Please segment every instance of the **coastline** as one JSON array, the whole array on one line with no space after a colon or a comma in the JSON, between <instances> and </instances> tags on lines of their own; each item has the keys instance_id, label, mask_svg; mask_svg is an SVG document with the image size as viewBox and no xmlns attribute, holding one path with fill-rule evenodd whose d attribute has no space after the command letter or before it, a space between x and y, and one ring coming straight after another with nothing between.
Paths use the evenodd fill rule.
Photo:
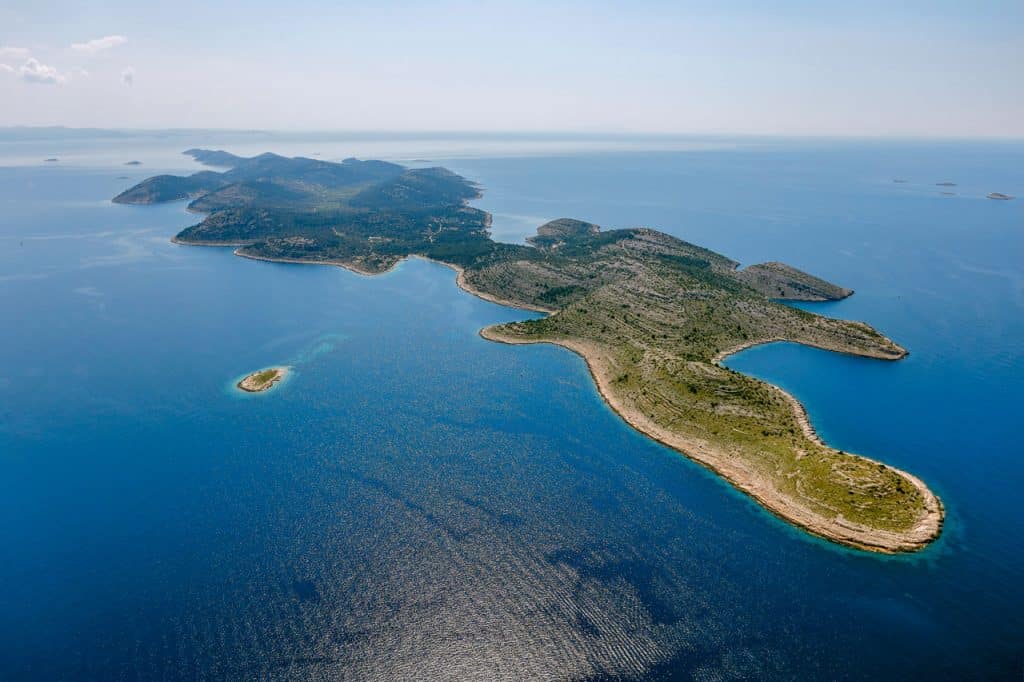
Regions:
<instances>
[{"instance_id":1,"label":"coastline","mask_svg":"<svg viewBox=\"0 0 1024 682\"><path fill-rule=\"evenodd\" d=\"M287 378L290 373L291 368L287 366L276 366L258 370L247 375L235 384L236 388L250 394L266 392L272 389ZM258 386L254 385L255 378L259 375L269 371L274 372L274 376L268 381Z\"/></svg>"},{"instance_id":2,"label":"coastline","mask_svg":"<svg viewBox=\"0 0 1024 682\"><path fill-rule=\"evenodd\" d=\"M610 392L610 375L604 366L600 349L589 344L564 340L525 340L506 337L488 327L478 332L485 340L514 345L549 343L560 346L583 357L599 395L613 412L639 432L724 478L741 493L752 498L773 515L820 538L856 549L887 554L914 552L927 546L940 535L944 519L944 510L938 498L921 479L907 472L859 455L861 459L884 466L901 476L916 488L925 500L925 511L913 527L903 532L872 528L849 521L842 517L826 518L794 503L783 495L778 494L768 481L734 461L707 441L687 437L664 428L616 399ZM341 261L267 257L240 252L248 244L190 243L174 239L173 243L190 246L235 246L234 255L253 260L310 265L334 265L364 276L388 273L408 258L418 258L449 267L456 272L456 285L465 292L490 303L554 315L557 310L519 303L481 292L466 281L464 267L415 254L398 260L385 270L371 271ZM790 404L805 435L816 442L827 447L812 426L802 403L791 394L772 384L763 382L781 395ZM711 361L720 368L725 357L755 346L787 340L775 337L744 342L719 352ZM903 352L898 355L875 354L861 355L896 361L907 355L906 349L896 344ZM830 348L826 345L802 344L830 351L851 354L841 348Z\"/></svg>"},{"instance_id":3,"label":"coastline","mask_svg":"<svg viewBox=\"0 0 1024 682\"><path fill-rule=\"evenodd\" d=\"M551 315L558 311L552 309L513 301L494 296L478 290L466 281L464 268L457 265L440 261L422 255L414 255L409 258L417 258L442 265L451 269L456 272L456 283L459 288L479 298L499 305Z\"/></svg>"},{"instance_id":4,"label":"coastline","mask_svg":"<svg viewBox=\"0 0 1024 682\"><path fill-rule=\"evenodd\" d=\"M512 345L551 343L567 349L583 358L599 394L606 404L628 424L645 436L679 453L724 478L736 489L752 498L776 517L811 534L848 547L885 554L909 553L923 549L940 535L944 521L944 509L940 500L921 480L907 472L860 455L852 455L884 467L899 475L916 488L924 500L924 511L912 528L902 532L875 529L838 517L828 518L799 505L773 488L770 482L733 459L724 451L703 440L687 437L660 426L638 411L628 407L616 399L610 391L611 376L604 363L602 350L594 345L568 340L524 340L504 336L488 327L478 331L481 337L490 341ZM241 248L251 243L188 242L173 238L172 242L183 245L232 246L234 255L253 260L284 263L338 266L359 275L372 276L390 272L408 258L418 258L448 267L455 272L457 286L468 293L491 303L551 315L557 310L507 300L478 290L465 280L465 268L414 253L400 259L383 271L369 271L341 261L321 261L268 257L243 253ZM793 396L777 386L763 382L784 397L790 405L805 435L818 444L828 447L813 429L803 405ZM786 340L773 337L746 342L719 352L710 362L718 367L729 356L751 347ZM898 355L871 353L855 354L864 357L894 361L907 356L909 351L894 343L902 352ZM851 355L847 350L825 344L801 344Z\"/></svg>"},{"instance_id":5,"label":"coastline","mask_svg":"<svg viewBox=\"0 0 1024 682\"><path fill-rule=\"evenodd\" d=\"M901 353L895 356L879 353L871 353L867 352L853 353L841 347L800 341L794 341L781 337L772 337L747 341L719 352L712 358L711 363L720 366L730 356L756 346L780 342L787 342L845 355L892 361L896 361L906 358L910 352L884 335L881 337L894 346L900 348Z\"/></svg>"},{"instance_id":6,"label":"coastline","mask_svg":"<svg viewBox=\"0 0 1024 682\"><path fill-rule=\"evenodd\" d=\"M400 259L388 268L380 271L370 271L359 268L349 263L341 261L321 261L270 257L244 253L239 250L256 242L221 242L180 240L175 236L169 240L176 245L189 246L216 247L222 248L234 246L233 255L252 260L280 263L311 265L326 265L340 267L360 275L369 276L384 274L393 270L404 258Z\"/></svg>"},{"instance_id":7,"label":"coastline","mask_svg":"<svg viewBox=\"0 0 1024 682\"><path fill-rule=\"evenodd\" d=\"M269 257L252 254L247 254L240 251L241 247L246 246L246 243L241 245L229 245L232 246L239 246L233 252L234 255L252 260L279 263L299 264L310 265L323 265L339 267L343 268L354 273L366 276L371 276L385 274L395 269L404 258L397 261L386 269L378 271L371 271L359 268L347 262L330 260L319 261L298 259Z\"/></svg>"},{"instance_id":8,"label":"coastline","mask_svg":"<svg viewBox=\"0 0 1024 682\"><path fill-rule=\"evenodd\" d=\"M555 314L556 310L539 306L534 306L496 297L476 289L465 280L465 270L457 265L441 261L417 254L413 254L399 259L387 269L379 271L370 271L356 267L350 263L341 261L316 261L310 260L268 257L243 253L236 248L234 255L253 260L281 263L312 265L327 265L340 267L356 274L367 276L372 276L384 274L391 272L406 260L414 258L444 266L456 272L456 283L459 288L479 298L498 305L548 314ZM231 246L242 247L246 244L225 244L203 243L199 245L218 246ZM187 242L175 242L183 244L190 244Z\"/></svg>"},{"instance_id":9,"label":"coastline","mask_svg":"<svg viewBox=\"0 0 1024 682\"><path fill-rule=\"evenodd\" d=\"M170 240L170 242L177 245L188 246L226 247L241 247L249 245L254 242L225 241L227 242L197 241L183 240L174 235Z\"/></svg>"},{"instance_id":10,"label":"coastline","mask_svg":"<svg viewBox=\"0 0 1024 682\"><path fill-rule=\"evenodd\" d=\"M907 553L922 549L939 536L944 522L944 509L938 497L918 478L904 471L862 456L856 456L883 466L905 478L921 493L925 501L925 511L911 530L898 532L869 528L838 517L829 519L793 503L791 499L779 493L755 473L737 463L724 452L705 441L680 435L658 425L641 413L622 404L610 391L611 377L605 366L602 350L593 345L567 340L524 340L505 336L489 327L481 330L480 335L487 340L510 345L529 345L539 343L549 343L563 347L582 357L603 401L629 425L646 436L696 462L725 479L737 489L755 500L775 516L816 536L853 548L887 554ZM783 396L794 410L805 435L819 444L825 445L813 428L801 403L793 396L779 387L764 382ZM743 348L773 341L766 340L743 344ZM730 354L737 352L742 348L715 357L715 362Z\"/></svg>"}]
</instances>

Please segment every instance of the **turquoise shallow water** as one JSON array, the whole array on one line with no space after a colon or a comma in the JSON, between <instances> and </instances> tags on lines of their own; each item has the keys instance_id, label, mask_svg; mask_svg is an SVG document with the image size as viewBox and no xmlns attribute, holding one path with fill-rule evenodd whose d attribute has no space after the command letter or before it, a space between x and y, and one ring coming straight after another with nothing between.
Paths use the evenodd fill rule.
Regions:
<instances>
[{"instance_id":1,"label":"turquoise shallow water","mask_svg":"<svg viewBox=\"0 0 1024 682\"><path fill-rule=\"evenodd\" d=\"M1024 653L1024 516L1018 507L1024 477L1017 392L1024 373L1024 203L984 200L989 190L1024 195L1024 148L1019 145L746 142L738 149L513 156L516 140L488 159L462 154L445 162L487 187L479 205L495 213L495 236L517 241L545 219L568 215L612 226L653 225L746 262L783 259L858 290L846 301L814 307L828 314L867 320L912 350L902 363L873 362L780 343L732 357L729 365L780 384L804 401L817 428L830 443L893 463L923 477L946 501L950 522L941 541L915 557L884 558L842 549L792 530L697 466L628 429L599 399L580 359L556 347L503 347L478 338L479 327L525 316L458 291L449 269L414 259L384 277L366 278L335 268L252 262L218 249L176 247L166 240L192 219L181 206L119 207L106 201L136 177L190 164L171 153L192 145L176 138L165 144L129 140L120 156L107 144L75 142L71 163L44 166L24 159L56 154L39 141L19 142L0 174L0 465L0 636L0 679L191 679L812 678L1019 679ZM276 363L296 368L287 382L268 394L239 395L231 381L253 369ZM958 181L957 197L940 197L935 181ZM121 168L121 156L146 161L143 168Z\"/></svg>"}]
</instances>

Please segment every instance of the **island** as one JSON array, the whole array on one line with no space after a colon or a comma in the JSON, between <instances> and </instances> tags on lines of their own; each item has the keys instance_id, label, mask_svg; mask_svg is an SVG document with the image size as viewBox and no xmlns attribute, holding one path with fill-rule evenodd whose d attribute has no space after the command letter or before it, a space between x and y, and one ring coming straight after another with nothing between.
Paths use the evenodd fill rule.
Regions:
<instances>
[{"instance_id":1,"label":"island","mask_svg":"<svg viewBox=\"0 0 1024 682\"><path fill-rule=\"evenodd\" d=\"M273 367L259 370L248 375L236 384L238 388L244 391L252 393L267 391L287 376L288 371L288 367Z\"/></svg>"},{"instance_id":2,"label":"island","mask_svg":"<svg viewBox=\"0 0 1024 682\"><path fill-rule=\"evenodd\" d=\"M45 158L44 161L46 163L55 163L59 161L59 159L55 157Z\"/></svg>"},{"instance_id":3,"label":"island","mask_svg":"<svg viewBox=\"0 0 1024 682\"><path fill-rule=\"evenodd\" d=\"M526 244L497 243L489 237L490 215L468 203L481 194L478 185L442 167L409 169L389 162L348 159L338 163L265 154L246 159L222 152L188 151L199 161L229 165L224 172L202 171L186 177L161 175L127 189L113 200L118 203L139 204L188 199L188 209L206 216L174 237L177 244L234 247L236 255L259 260L337 265L367 275L385 272L407 257L425 257L453 268L458 286L484 299L540 313L535 318L488 327L479 333L486 339L506 344L555 343L582 356L602 397L629 425L715 472L777 516L817 536L855 548L886 553L918 551L939 536L945 515L941 501L918 477L879 461L833 448L816 435L800 402L781 389L728 368L722 362L731 354L758 344L787 341L867 358L894 362L908 355L905 349L864 322L834 319L783 304L786 300L834 301L854 292L777 261L743 267L733 259L650 228L604 229L587 221L565 218L542 224Z\"/></svg>"},{"instance_id":4,"label":"island","mask_svg":"<svg viewBox=\"0 0 1024 682\"><path fill-rule=\"evenodd\" d=\"M130 166L137 166L142 165L142 162L137 160L132 160L124 163L123 165Z\"/></svg>"},{"instance_id":5,"label":"island","mask_svg":"<svg viewBox=\"0 0 1024 682\"><path fill-rule=\"evenodd\" d=\"M995 200L1010 200L1014 198L1014 197L1003 193L995 192L987 194L987 198Z\"/></svg>"},{"instance_id":6,"label":"island","mask_svg":"<svg viewBox=\"0 0 1024 682\"><path fill-rule=\"evenodd\" d=\"M958 185L955 182L945 181L944 182L940 182L936 183L936 186L945 187L954 187Z\"/></svg>"},{"instance_id":7,"label":"island","mask_svg":"<svg viewBox=\"0 0 1024 682\"><path fill-rule=\"evenodd\" d=\"M205 165L230 168L236 165L243 160L243 158L222 150L210 150L193 148L182 152L186 155Z\"/></svg>"}]
</instances>

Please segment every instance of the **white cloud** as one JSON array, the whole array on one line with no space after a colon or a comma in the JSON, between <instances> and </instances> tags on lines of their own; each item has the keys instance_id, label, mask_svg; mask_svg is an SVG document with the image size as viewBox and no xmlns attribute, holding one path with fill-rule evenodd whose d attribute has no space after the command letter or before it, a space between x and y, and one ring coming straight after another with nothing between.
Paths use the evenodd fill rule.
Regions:
<instances>
[{"instance_id":1,"label":"white cloud","mask_svg":"<svg viewBox=\"0 0 1024 682\"><path fill-rule=\"evenodd\" d=\"M7 46L0 46L0 58L24 59L28 57L30 51L26 48Z\"/></svg>"},{"instance_id":2,"label":"white cloud","mask_svg":"<svg viewBox=\"0 0 1024 682\"><path fill-rule=\"evenodd\" d=\"M58 72L56 68L41 63L34 58L30 58L18 69L18 74L21 79L27 82L45 84L61 84L66 81L66 77Z\"/></svg>"},{"instance_id":3,"label":"white cloud","mask_svg":"<svg viewBox=\"0 0 1024 682\"><path fill-rule=\"evenodd\" d=\"M7 73L14 73L14 68L6 64L0 63L0 72Z\"/></svg>"},{"instance_id":4,"label":"white cloud","mask_svg":"<svg viewBox=\"0 0 1024 682\"><path fill-rule=\"evenodd\" d=\"M75 77L86 78L90 78L90 73L85 69L79 66L71 67L70 74Z\"/></svg>"},{"instance_id":5,"label":"white cloud","mask_svg":"<svg viewBox=\"0 0 1024 682\"><path fill-rule=\"evenodd\" d=\"M111 35L95 39L82 43L73 43L70 48L77 52L87 55L94 55L104 50L110 49L126 43L128 39L124 36L118 35Z\"/></svg>"},{"instance_id":6,"label":"white cloud","mask_svg":"<svg viewBox=\"0 0 1024 682\"><path fill-rule=\"evenodd\" d=\"M132 67L127 67L122 71L121 76L121 80L123 84L130 86L134 85L134 80L135 72Z\"/></svg>"}]
</instances>

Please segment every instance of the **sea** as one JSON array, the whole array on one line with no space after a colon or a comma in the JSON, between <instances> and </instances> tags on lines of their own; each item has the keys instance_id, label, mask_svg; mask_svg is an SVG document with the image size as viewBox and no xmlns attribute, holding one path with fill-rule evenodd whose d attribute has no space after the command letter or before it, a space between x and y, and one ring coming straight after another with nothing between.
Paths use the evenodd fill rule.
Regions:
<instances>
[{"instance_id":1,"label":"sea","mask_svg":"<svg viewBox=\"0 0 1024 682\"><path fill-rule=\"evenodd\" d=\"M0 680L785 680L1022 680L1024 666L1024 142L1009 141L441 134L270 133L255 131L111 131L0 129ZM520 242L545 220L574 216L609 228L650 226L748 263L781 260L857 291L850 299L802 308L870 323L911 351L899 363L856 358L780 342L730 357L728 366L779 385L799 397L825 441L913 472L942 497L948 515L941 539L913 555L885 556L844 548L795 530L698 465L631 429L601 401L581 359L560 347L495 345L477 336L483 326L536 316L475 298L457 288L451 269L415 258L382 276L366 277L335 267L254 262L222 248L176 246L169 238L199 219L183 205L121 206L109 199L149 175L202 170L181 152L190 146L324 158L383 158L413 166L444 165L479 183L498 241ZM290 365L289 379L269 393L242 395L233 384L251 370ZM1010 201L987 200L989 191L1021 197Z\"/></svg>"}]
</instances>

